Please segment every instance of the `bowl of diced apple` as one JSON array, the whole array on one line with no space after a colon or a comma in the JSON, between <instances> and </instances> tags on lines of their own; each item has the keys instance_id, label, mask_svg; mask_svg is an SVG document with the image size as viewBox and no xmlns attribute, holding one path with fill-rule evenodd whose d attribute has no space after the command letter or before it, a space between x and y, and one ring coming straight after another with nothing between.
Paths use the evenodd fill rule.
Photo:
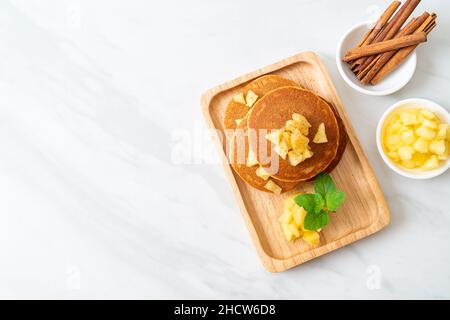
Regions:
<instances>
[{"instance_id":1,"label":"bowl of diced apple","mask_svg":"<svg viewBox=\"0 0 450 320\"><path fill-rule=\"evenodd\" d=\"M394 172L406 177L416 179L427 179L435 177L445 172L450 166L450 114L445 108L429 100L423 99L408 99L399 102L388 108L379 121L376 136L378 149L383 160Z\"/></svg>"}]
</instances>

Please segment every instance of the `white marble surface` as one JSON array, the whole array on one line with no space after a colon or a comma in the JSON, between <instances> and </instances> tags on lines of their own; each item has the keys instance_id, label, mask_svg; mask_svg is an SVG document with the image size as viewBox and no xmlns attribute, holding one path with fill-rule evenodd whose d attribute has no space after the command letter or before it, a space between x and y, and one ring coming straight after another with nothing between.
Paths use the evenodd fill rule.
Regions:
<instances>
[{"instance_id":1,"label":"white marble surface","mask_svg":"<svg viewBox=\"0 0 450 320\"><path fill-rule=\"evenodd\" d=\"M374 135L377 120L388 106L399 99L414 97L429 98L450 108L450 82L449 1L423 1L416 13L434 9L440 16L438 30L431 35L426 46L418 50L418 69L412 82L401 91L389 97L366 97L352 90L341 80L333 60L338 40L347 28L370 17L377 7L384 8L387 1L375 0L332 1L318 0L262 1L198 0L186 1L52 0L2 0L0 7L0 298L7 298L431 298L450 298L450 173L429 181L411 181L394 174L384 164L376 150ZM317 51L325 62L383 188L392 211L392 225L380 233L282 274L268 274L261 266L220 165L212 163L217 153L207 136L199 105L199 95L208 88L303 50ZM171 161L176 140L171 131L193 134L191 164L178 164Z\"/></svg>"}]
</instances>

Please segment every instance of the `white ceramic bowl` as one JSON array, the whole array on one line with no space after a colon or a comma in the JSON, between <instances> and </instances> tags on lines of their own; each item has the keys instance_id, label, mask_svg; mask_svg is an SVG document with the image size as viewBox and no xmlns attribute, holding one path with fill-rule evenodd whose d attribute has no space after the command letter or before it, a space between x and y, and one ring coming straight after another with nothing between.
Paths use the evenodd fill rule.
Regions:
<instances>
[{"instance_id":1,"label":"white ceramic bowl","mask_svg":"<svg viewBox=\"0 0 450 320\"><path fill-rule=\"evenodd\" d=\"M336 55L336 61L338 69L342 77L349 86L358 91L367 95L382 96L391 94L403 88L411 79L415 72L417 60L416 53L414 52L395 70L378 84L374 86L370 85L364 86L359 81L350 69L348 64L342 61L342 59L347 51L355 46L367 31L372 23L366 22L352 27L343 37L339 43Z\"/></svg>"},{"instance_id":2,"label":"white ceramic bowl","mask_svg":"<svg viewBox=\"0 0 450 320\"><path fill-rule=\"evenodd\" d=\"M445 123L450 123L450 114L445 108L429 100L413 98L415 99L408 99L398 102L387 109L379 121L376 134L376 141L379 153L384 161L392 170L401 175L409 178L418 179L427 179L435 177L445 172L450 166L450 160L448 160L442 165L434 170L426 171L422 171L418 169L408 169L399 166L389 159L384 150L382 144L382 134L384 125L386 120L391 114L395 110L406 108L426 108L433 112Z\"/></svg>"}]
</instances>

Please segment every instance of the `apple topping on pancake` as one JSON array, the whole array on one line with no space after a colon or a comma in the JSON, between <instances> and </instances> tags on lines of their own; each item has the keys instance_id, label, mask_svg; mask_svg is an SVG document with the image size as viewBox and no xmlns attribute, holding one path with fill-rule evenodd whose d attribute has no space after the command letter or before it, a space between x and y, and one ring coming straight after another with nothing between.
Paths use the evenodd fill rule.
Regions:
<instances>
[{"instance_id":1,"label":"apple topping on pancake","mask_svg":"<svg viewBox=\"0 0 450 320\"><path fill-rule=\"evenodd\" d=\"M269 173L264 170L264 168L260 167L256 170L256 175L264 180L268 180L270 176Z\"/></svg>"},{"instance_id":2,"label":"apple topping on pancake","mask_svg":"<svg viewBox=\"0 0 450 320\"><path fill-rule=\"evenodd\" d=\"M247 93L246 98L246 106L250 108L252 107L257 100L258 99L258 95L257 95L252 91L250 89Z\"/></svg>"},{"instance_id":3,"label":"apple topping on pancake","mask_svg":"<svg viewBox=\"0 0 450 320\"><path fill-rule=\"evenodd\" d=\"M311 158L314 154L311 150L307 136L309 133L309 129L311 125L303 115L296 113L292 115L292 120L286 121L286 125L284 127L266 135L266 139L275 145L274 150L280 157L286 160L287 158L291 166L296 166L307 159Z\"/></svg>"},{"instance_id":4,"label":"apple topping on pancake","mask_svg":"<svg viewBox=\"0 0 450 320\"><path fill-rule=\"evenodd\" d=\"M292 182L274 181L268 184L272 179L269 173L259 165L257 158L253 151L249 148L247 124L247 115L236 129L231 140L231 146L229 158L231 166L241 179L251 186L265 192L275 193L275 194L287 192L295 188L298 182Z\"/></svg>"},{"instance_id":5,"label":"apple topping on pancake","mask_svg":"<svg viewBox=\"0 0 450 320\"><path fill-rule=\"evenodd\" d=\"M266 183L265 188L268 190L273 192L273 193L278 195L281 194L282 190L283 189L276 184L276 183L271 180L270 180Z\"/></svg>"},{"instance_id":6,"label":"apple topping on pancake","mask_svg":"<svg viewBox=\"0 0 450 320\"><path fill-rule=\"evenodd\" d=\"M320 144L321 143L327 143L328 141L326 134L325 125L324 123L321 123L319 126L317 131L312 142Z\"/></svg>"},{"instance_id":7,"label":"apple topping on pancake","mask_svg":"<svg viewBox=\"0 0 450 320\"><path fill-rule=\"evenodd\" d=\"M233 100L238 103L243 104L247 103L246 102L244 98L244 94L242 92L238 94L233 97Z\"/></svg>"}]
</instances>

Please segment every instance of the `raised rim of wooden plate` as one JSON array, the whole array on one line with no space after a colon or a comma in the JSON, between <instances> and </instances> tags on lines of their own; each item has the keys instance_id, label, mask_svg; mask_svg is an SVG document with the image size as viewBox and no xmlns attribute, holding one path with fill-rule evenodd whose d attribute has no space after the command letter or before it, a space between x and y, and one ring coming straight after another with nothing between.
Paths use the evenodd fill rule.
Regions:
<instances>
[{"instance_id":1,"label":"raised rim of wooden plate","mask_svg":"<svg viewBox=\"0 0 450 320\"><path fill-rule=\"evenodd\" d=\"M201 97L201 106L208 126L215 130L217 129L210 114L210 109L211 103L218 94L232 89L263 75L272 73L278 70L299 62L307 62L316 64L324 76L326 82L327 88L334 97L333 102L347 129L349 141L353 146L357 155L360 160L362 169L374 194L377 199L378 213L377 219L367 227L358 230L334 241L312 249L287 259L279 259L272 257L266 252L262 246L260 238L252 222L232 169L227 162L227 158L223 148L222 140L216 130L213 138L219 148L222 162L227 177L230 182L236 196L237 201L257 251L266 270L270 272L281 272L296 266L310 260L359 240L375 233L387 226L390 222L390 212L386 200L360 143L353 128L335 88L325 67L317 54L309 51L300 53L217 86L203 93Z\"/></svg>"}]
</instances>

